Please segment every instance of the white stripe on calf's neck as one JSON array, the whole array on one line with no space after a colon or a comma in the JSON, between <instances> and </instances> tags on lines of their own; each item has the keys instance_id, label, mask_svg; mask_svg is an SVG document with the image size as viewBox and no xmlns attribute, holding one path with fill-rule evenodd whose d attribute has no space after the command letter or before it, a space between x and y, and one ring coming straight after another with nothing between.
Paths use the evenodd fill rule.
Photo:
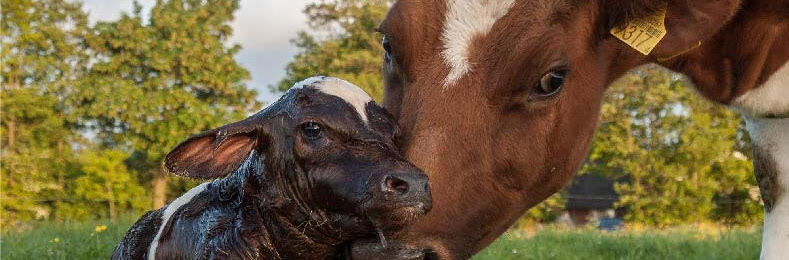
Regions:
<instances>
[{"instance_id":1,"label":"white stripe on calf's neck","mask_svg":"<svg viewBox=\"0 0 789 260\"><path fill-rule=\"evenodd\" d=\"M204 191L209 182L205 182L191 189L186 193L176 199L172 202L165 208L164 212L161 217L162 221L157 233L154 238L149 248L148 253L148 259L151 260L155 259L156 252L159 242L161 235L165 227L174 213L180 208L191 201L194 197Z\"/></svg>"},{"instance_id":2,"label":"white stripe on calf's neck","mask_svg":"<svg viewBox=\"0 0 789 260\"><path fill-rule=\"evenodd\" d=\"M448 9L444 23L444 27L442 35L443 48L442 55L444 60L451 69L445 79L443 88L445 89L456 81L471 69L469 62L469 46L474 38L481 35L486 35L497 21L507 13L515 0L448 0Z\"/></svg>"}]
</instances>

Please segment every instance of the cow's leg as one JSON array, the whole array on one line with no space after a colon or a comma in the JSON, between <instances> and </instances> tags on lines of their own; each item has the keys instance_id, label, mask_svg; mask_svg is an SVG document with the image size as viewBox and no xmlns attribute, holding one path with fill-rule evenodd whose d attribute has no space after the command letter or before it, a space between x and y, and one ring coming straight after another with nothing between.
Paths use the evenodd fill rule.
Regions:
<instances>
[{"instance_id":1,"label":"cow's leg","mask_svg":"<svg viewBox=\"0 0 789 260\"><path fill-rule=\"evenodd\" d=\"M782 259L789 259L789 118L775 119L746 117L747 125L753 144L754 173L759 185L765 209L761 258L765 260Z\"/></svg>"}]
</instances>

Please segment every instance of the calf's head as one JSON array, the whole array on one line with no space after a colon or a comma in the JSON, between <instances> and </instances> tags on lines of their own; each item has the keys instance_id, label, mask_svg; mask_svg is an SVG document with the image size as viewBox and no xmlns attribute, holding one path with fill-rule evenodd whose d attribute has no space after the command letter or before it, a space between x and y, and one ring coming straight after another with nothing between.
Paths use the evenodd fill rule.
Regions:
<instances>
[{"instance_id":1,"label":"calf's head","mask_svg":"<svg viewBox=\"0 0 789 260\"><path fill-rule=\"evenodd\" d=\"M229 124L191 137L177 146L166 156L164 164L168 171L177 175L195 178L216 178L243 171L245 167L258 168L248 175L244 190L247 196L261 196L270 209L297 222L314 221L345 234L364 233L377 229L383 231L398 229L426 213L432 207L427 176L402 157L394 147L393 140L398 133L398 128L390 116L359 88L343 80L327 77L314 77L299 83L281 98L263 110L241 121ZM259 167L248 166L258 163Z\"/></svg>"}]
</instances>

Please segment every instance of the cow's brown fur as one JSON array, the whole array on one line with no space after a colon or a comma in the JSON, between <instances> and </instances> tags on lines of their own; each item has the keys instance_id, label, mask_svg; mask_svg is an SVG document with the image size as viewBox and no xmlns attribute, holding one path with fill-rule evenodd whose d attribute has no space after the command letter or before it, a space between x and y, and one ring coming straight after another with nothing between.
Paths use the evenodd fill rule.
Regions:
<instances>
[{"instance_id":1,"label":"cow's brown fur","mask_svg":"<svg viewBox=\"0 0 789 260\"><path fill-rule=\"evenodd\" d=\"M389 38L393 50L392 59L385 58L385 105L398 119L404 134L400 144L407 157L429 174L432 183L434 208L427 216L402 234L404 240L429 248L442 258L466 258L489 244L504 231L527 209L554 193L566 183L584 158L595 128L601 98L607 85L622 74L638 65L673 56L660 64L690 76L703 96L723 104L729 104L738 96L757 86L789 59L789 1L744 1L730 0L708 1L669 0L666 21L668 34L649 56L642 55L608 34L608 29L633 17L643 16L663 6L664 2L657 0L638 0L628 1L606 0L587 1L573 0L517 1L505 16L498 20L489 32L474 39L469 49L472 71L444 90L441 85L449 70L441 54L443 46L441 39L446 3L441 0L401 0L394 4L380 30ZM528 98L535 82L556 64L566 66L569 71L562 92L553 98L535 101Z\"/></svg>"}]
</instances>

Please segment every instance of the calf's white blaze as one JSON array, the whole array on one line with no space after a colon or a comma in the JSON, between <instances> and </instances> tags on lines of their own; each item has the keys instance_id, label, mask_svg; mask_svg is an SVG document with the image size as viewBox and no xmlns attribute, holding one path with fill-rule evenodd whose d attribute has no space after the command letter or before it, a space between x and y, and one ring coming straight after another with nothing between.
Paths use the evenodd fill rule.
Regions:
<instances>
[{"instance_id":1,"label":"calf's white blaze","mask_svg":"<svg viewBox=\"0 0 789 260\"><path fill-rule=\"evenodd\" d=\"M789 61L778 70L771 75L766 82L759 87L749 91L734 100L733 104L739 109L749 114L756 115L766 115L770 114L783 115L789 114Z\"/></svg>"},{"instance_id":2,"label":"calf's white blaze","mask_svg":"<svg viewBox=\"0 0 789 260\"><path fill-rule=\"evenodd\" d=\"M789 257L789 118L779 119L771 119L746 117L747 125L748 130L752 138L754 146L757 146L768 153L768 155L775 163L777 174L777 183L774 184L774 188L780 189L779 197L775 199L772 210L765 213L761 255L761 259L765 260L782 259Z\"/></svg>"},{"instance_id":3,"label":"calf's white blaze","mask_svg":"<svg viewBox=\"0 0 789 260\"><path fill-rule=\"evenodd\" d=\"M304 88L306 86L312 85L314 83L318 81L322 80L326 78L325 76L315 76L308 78L294 84L289 91L292 90L296 90Z\"/></svg>"},{"instance_id":4,"label":"calf's white blaze","mask_svg":"<svg viewBox=\"0 0 789 260\"><path fill-rule=\"evenodd\" d=\"M165 227L174 213L180 208L191 201L194 197L204 191L209 182L205 182L191 189L187 192L173 201L166 207L162 216L162 221L158 231L153 240L149 248L148 253L148 259L151 260L155 259L156 252L162 232Z\"/></svg>"},{"instance_id":5,"label":"calf's white blaze","mask_svg":"<svg viewBox=\"0 0 789 260\"><path fill-rule=\"evenodd\" d=\"M474 38L479 36L486 35L497 21L507 13L515 0L448 0L447 5L448 9L445 18L442 36L443 48L442 55L450 70L444 81L444 89L453 84L461 77L471 70L471 65L469 62L469 46Z\"/></svg>"},{"instance_id":6,"label":"calf's white blaze","mask_svg":"<svg viewBox=\"0 0 789 260\"><path fill-rule=\"evenodd\" d=\"M312 77L304 81L310 81L309 85L325 94L335 96L342 99L351 105L356 111L365 124L367 124L368 120L366 112L366 105L373 100L367 93L357 86L347 81L338 78L330 77L324 77ZM313 78L320 78L316 80Z\"/></svg>"}]
</instances>

